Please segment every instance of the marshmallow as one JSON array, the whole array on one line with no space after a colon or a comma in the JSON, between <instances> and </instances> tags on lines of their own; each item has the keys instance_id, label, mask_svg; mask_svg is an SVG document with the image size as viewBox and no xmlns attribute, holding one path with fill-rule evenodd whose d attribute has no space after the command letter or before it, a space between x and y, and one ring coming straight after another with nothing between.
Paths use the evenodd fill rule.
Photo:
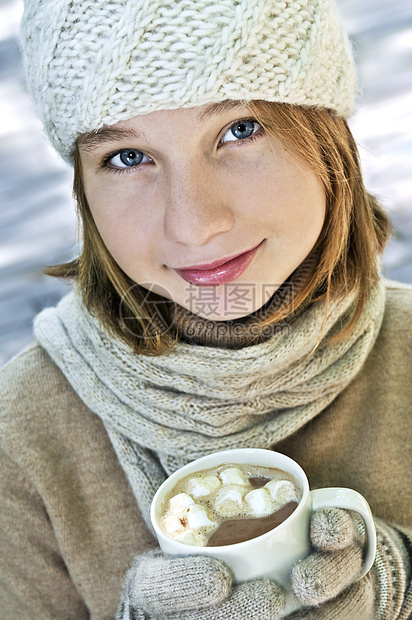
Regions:
<instances>
[{"instance_id":1,"label":"marshmallow","mask_svg":"<svg viewBox=\"0 0 412 620\"><path fill-rule=\"evenodd\" d=\"M231 485L250 486L248 481L245 475L239 468L233 467L229 467L220 472L220 476L222 481L224 485Z\"/></svg>"},{"instance_id":2,"label":"marshmallow","mask_svg":"<svg viewBox=\"0 0 412 620\"><path fill-rule=\"evenodd\" d=\"M194 504L194 500L188 494L184 493L179 493L171 498L169 502L169 508L167 512L168 514L172 514L174 515L179 513L189 506Z\"/></svg>"},{"instance_id":3,"label":"marshmallow","mask_svg":"<svg viewBox=\"0 0 412 620\"><path fill-rule=\"evenodd\" d=\"M174 538L184 533L187 527L188 522L183 515L184 513L179 514L181 515L174 515L166 514L162 519L162 525L167 535Z\"/></svg>"},{"instance_id":4,"label":"marshmallow","mask_svg":"<svg viewBox=\"0 0 412 620\"><path fill-rule=\"evenodd\" d=\"M198 504L194 504L191 506L189 506L184 514L188 521L189 528L192 530L195 530L203 528L215 528L219 525L215 522L210 520L204 507Z\"/></svg>"},{"instance_id":5,"label":"marshmallow","mask_svg":"<svg viewBox=\"0 0 412 620\"><path fill-rule=\"evenodd\" d=\"M218 524L210 520L204 507L194 503L190 496L182 493L177 495L170 502L173 506L182 505L188 498L193 502L177 513L171 513L169 510L162 519L162 525L165 532L168 536L187 544L205 545L207 541L207 534L218 527ZM178 502L172 502L176 497Z\"/></svg>"},{"instance_id":6,"label":"marshmallow","mask_svg":"<svg viewBox=\"0 0 412 620\"><path fill-rule=\"evenodd\" d=\"M191 496L195 498L207 496L221 486L221 482L217 475L211 475L213 474L201 477L189 479L185 486L186 489Z\"/></svg>"},{"instance_id":7,"label":"marshmallow","mask_svg":"<svg viewBox=\"0 0 412 620\"><path fill-rule=\"evenodd\" d=\"M254 517L267 516L273 512L273 506L269 492L263 488L259 488L249 492L245 497L245 501Z\"/></svg>"},{"instance_id":8,"label":"marshmallow","mask_svg":"<svg viewBox=\"0 0 412 620\"><path fill-rule=\"evenodd\" d=\"M243 508L243 500L244 496L247 491L244 487L237 485L228 485L223 486L217 493L215 499L215 509L221 516L230 517L239 516Z\"/></svg>"},{"instance_id":9,"label":"marshmallow","mask_svg":"<svg viewBox=\"0 0 412 620\"><path fill-rule=\"evenodd\" d=\"M275 479L267 483L264 488L268 490L275 505L275 510L279 509L282 506L292 501L297 501L298 499L296 492L295 486L291 481L287 480Z\"/></svg>"}]
</instances>

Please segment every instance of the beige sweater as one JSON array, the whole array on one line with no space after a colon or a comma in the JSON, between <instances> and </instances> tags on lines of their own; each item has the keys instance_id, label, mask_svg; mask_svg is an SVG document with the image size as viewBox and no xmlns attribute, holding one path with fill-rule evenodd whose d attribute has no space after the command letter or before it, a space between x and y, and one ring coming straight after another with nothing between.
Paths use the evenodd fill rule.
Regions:
<instances>
[{"instance_id":1,"label":"beige sweater","mask_svg":"<svg viewBox=\"0 0 412 620\"><path fill-rule=\"evenodd\" d=\"M85 406L47 355L38 345L34 344L3 369L0 378L1 410L1 490L0 521L1 543L0 570L0 619L24 617L42 620L113 619L119 601L122 579L135 554L156 545L141 518L134 498L100 419ZM411 425L412 397L412 288L392 283L388 287L384 321L376 344L361 372L335 401L302 429L273 447L297 460L307 472L312 487L347 486L358 490L368 499L374 515L403 528L412 539L412 503L410 495L410 473L412 469L412 429ZM412 597L409 593L399 619L409 618L412 613Z\"/></svg>"}]
</instances>

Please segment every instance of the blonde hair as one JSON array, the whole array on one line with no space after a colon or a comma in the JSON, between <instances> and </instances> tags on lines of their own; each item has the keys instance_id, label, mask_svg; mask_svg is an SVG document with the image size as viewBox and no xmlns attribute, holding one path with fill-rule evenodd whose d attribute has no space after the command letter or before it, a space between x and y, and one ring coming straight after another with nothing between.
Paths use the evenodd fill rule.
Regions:
<instances>
[{"instance_id":1,"label":"blonde hair","mask_svg":"<svg viewBox=\"0 0 412 620\"><path fill-rule=\"evenodd\" d=\"M292 147L318 175L323 184L326 196L326 213L324 225L313 252L316 258L302 285L291 300L272 314L262 326L276 323L300 312L316 301L324 299L327 303L331 296L344 296L352 292L356 292L356 303L350 318L335 337L344 338L355 325L370 294L372 286L380 277L379 259L392 232L389 218L376 199L367 192L363 184L357 147L346 121L330 110L263 101L254 101L248 105L251 113L273 139ZM73 188L82 229L83 244L80 256L71 262L47 268L46 273L56 277L73 278L88 310L99 319L109 333L122 339L137 353L159 355L172 349L178 339L172 329L164 329L164 325L171 320L173 303L139 286L126 275L110 255L96 227L88 205L83 185L80 155L76 145ZM159 313L163 323L159 326Z\"/></svg>"}]
</instances>

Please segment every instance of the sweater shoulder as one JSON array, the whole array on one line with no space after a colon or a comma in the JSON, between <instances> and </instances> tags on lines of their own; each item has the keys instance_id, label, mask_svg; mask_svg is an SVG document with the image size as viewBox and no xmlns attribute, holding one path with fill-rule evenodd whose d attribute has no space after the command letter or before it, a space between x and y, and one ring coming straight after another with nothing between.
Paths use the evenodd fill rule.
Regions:
<instances>
[{"instance_id":1,"label":"sweater shoulder","mask_svg":"<svg viewBox=\"0 0 412 620\"><path fill-rule=\"evenodd\" d=\"M394 281L386 280L385 285L386 292L385 313L383 327L386 331L393 333L398 333L401 337L406 338L412 337L412 285Z\"/></svg>"},{"instance_id":2,"label":"sweater shoulder","mask_svg":"<svg viewBox=\"0 0 412 620\"><path fill-rule=\"evenodd\" d=\"M0 443L8 451L33 444L39 436L43 435L46 441L47 432L53 427L60 426L67 426L70 422L71 414L80 411L90 417L90 412L72 388L60 370L47 353L37 342L33 342L5 365L0 372Z\"/></svg>"},{"instance_id":3,"label":"sweater shoulder","mask_svg":"<svg viewBox=\"0 0 412 620\"><path fill-rule=\"evenodd\" d=\"M390 298L395 297L408 299L412 299L412 284L405 283L393 280L385 279L384 284L387 294Z\"/></svg>"},{"instance_id":4,"label":"sweater shoulder","mask_svg":"<svg viewBox=\"0 0 412 620\"><path fill-rule=\"evenodd\" d=\"M0 392L3 410L8 406L13 406L19 401L25 401L32 404L48 400L53 392L57 392L63 397L72 390L64 376L50 357L37 341L33 342L5 365L0 372Z\"/></svg>"}]
</instances>

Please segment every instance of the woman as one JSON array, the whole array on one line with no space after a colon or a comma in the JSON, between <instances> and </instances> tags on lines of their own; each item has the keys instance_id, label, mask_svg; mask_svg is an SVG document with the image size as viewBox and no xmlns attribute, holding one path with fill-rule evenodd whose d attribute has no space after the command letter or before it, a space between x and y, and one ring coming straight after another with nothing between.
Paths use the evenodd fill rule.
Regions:
<instances>
[{"instance_id":1,"label":"woman","mask_svg":"<svg viewBox=\"0 0 412 620\"><path fill-rule=\"evenodd\" d=\"M353 107L356 88L350 47L331 1L193 2L27 2L22 35L30 86L49 137L63 157L74 164L74 185L82 227L82 253L74 262L49 269L50 274L74 279L73 293L36 317L35 342L2 372L2 527L5 552L2 561L2 606L4 617L69 618L235 618L285 618L283 594L274 581L260 580L232 587L230 571L220 562L197 557L169 558L159 553L147 515L154 492L168 474L195 457L226 447L274 448L295 458L307 472L312 486L347 486L359 490L369 501L377 523L378 551L372 572L357 582L362 559L362 524L346 511L326 510L313 514L311 525L312 554L292 570L291 587L304 607L299 618L407 619L412 611L410 583L411 513L407 491L410 468L410 287L380 281L378 261L390 233L387 217L363 186L355 146L345 120Z\"/></svg>"}]
</instances>

